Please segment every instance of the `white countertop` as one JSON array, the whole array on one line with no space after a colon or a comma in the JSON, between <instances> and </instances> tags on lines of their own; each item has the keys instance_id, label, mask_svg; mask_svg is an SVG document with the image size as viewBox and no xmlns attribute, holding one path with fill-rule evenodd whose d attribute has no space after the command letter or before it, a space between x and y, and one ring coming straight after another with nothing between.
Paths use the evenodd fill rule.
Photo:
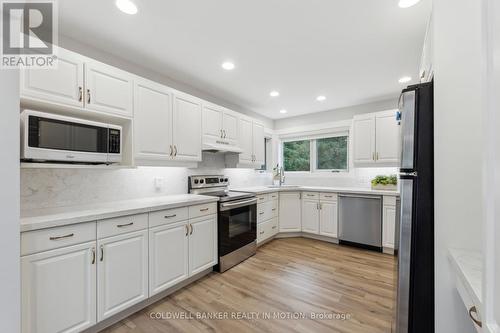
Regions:
<instances>
[{"instance_id":1,"label":"white countertop","mask_svg":"<svg viewBox=\"0 0 500 333\"><path fill-rule=\"evenodd\" d=\"M118 201L112 202L88 204L84 205L50 208L38 209L21 211L21 232L60 226L104 219L127 215L144 213L154 211L214 202L218 201L218 197L187 194L175 195Z\"/></svg>"},{"instance_id":2,"label":"white countertop","mask_svg":"<svg viewBox=\"0 0 500 333\"><path fill-rule=\"evenodd\" d=\"M369 188L343 187L335 187L307 186L272 188L265 186L256 186L254 187L239 187L231 188L232 191L237 191L254 193L258 194L289 191L294 192L300 191L323 192L347 193L366 194L379 195L396 196L400 195L399 191L395 191L373 190Z\"/></svg>"},{"instance_id":3,"label":"white countertop","mask_svg":"<svg viewBox=\"0 0 500 333\"><path fill-rule=\"evenodd\" d=\"M449 249L449 255L450 261L458 276L462 280L463 284L472 298L475 304L482 304L482 256L481 252L477 251L458 249Z\"/></svg>"}]
</instances>

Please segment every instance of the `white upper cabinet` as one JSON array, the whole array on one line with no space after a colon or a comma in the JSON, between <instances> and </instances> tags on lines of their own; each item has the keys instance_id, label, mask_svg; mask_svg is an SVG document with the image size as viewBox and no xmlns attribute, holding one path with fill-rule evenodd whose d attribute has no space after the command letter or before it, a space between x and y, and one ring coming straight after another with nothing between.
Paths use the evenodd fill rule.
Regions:
<instances>
[{"instance_id":1,"label":"white upper cabinet","mask_svg":"<svg viewBox=\"0 0 500 333\"><path fill-rule=\"evenodd\" d=\"M103 239L98 241L98 265L97 274L98 288L97 292L98 298L98 303L97 312L99 321L108 318L117 313L139 302L148 298L148 230L143 230Z\"/></svg>"},{"instance_id":2,"label":"white upper cabinet","mask_svg":"<svg viewBox=\"0 0 500 333\"><path fill-rule=\"evenodd\" d=\"M264 126L261 124L254 121L253 124L253 145L254 161L254 165L259 168L265 163L265 141Z\"/></svg>"},{"instance_id":3,"label":"white upper cabinet","mask_svg":"<svg viewBox=\"0 0 500 333\"><path fill-rule=\"evenodd\" d=\"M225 109L223 113L223 128L222 126L223 132L223 140L227 142L228 144L233 145L237 145L238 141L238 121L239 117L237 113L230 110Z\"/></svg>"},{"instance_id":4,"label":"white upper cabinet","mask_svg":"<svg viewBox=\"0 0 500 333\"><path fill-rule=\"evenodd\" d=\"M400 145L401 141L400 134L400 126L397 124L395 111L389 111L387 112L377 113L375 118L376 130L376 163L385 163L397 166L400 158Z\"/></svg>"},{"instance_id":5,"label":"white upper cabinet","mask_svg":"<svg viewBox=\"0 0 500 333\"><path fill-rule=\"evenodd\" d=\"M204 143L206 140L211 141L216 141L222 139L223 135L223 116L224 112L222 108L218 106L208 103L203 105L203 137Z\"/></svg>"},{"instance_id":6,"label":"white upper cabinet","mask_svg":"<svg viewBox=\"0 0 500 333\"><path fill-rule=\"evenodd\" d=\"M373 163L375 160L375 118L371 115L366 115L358 116L354 117L353 122L353 131L354 135L353 139L354 151L354 163Z\"/></svg>"},{"instance_id":7,"label":"white upper cabinet","mask_svg":"<svg viewBox=\"0 0 500 333\"><path fill-rule=\"evenodd\" d=\"M239 124L239 146L243 152L239 156L239 163L251 165L253 164L253 123L252 119L245 117L240 117Z\"/></svg>"},{"instance_id":8,"label":"white upper cabinet","mask_svg":"<svg viewBox=\"0 0 500 333\"><path fill-rule=\"evenodd\" d=\"M189 272L190 276L194 275L217 264L217 215L210 215L189 220L190 225L189 232Z\"/></svg>"},{"instance_id":9,"label":"white upper cabinet","mask_svg":"<svg viewBox=\"0 0 500 333\"><path fill-rule=\"evenodd\" d=\"M394 167L399 165L400 155L400 144L401 140L400 133L400 127L397 122L396 117L396 110L390 110L376 113L366 114L354 117L353 122L353 146L354 156L353 161L355 166L361 167L366 166L379 166Z\"/></svg>"},{"instance_id":10,"label":"white upper cabinet","mask_svg":"<svg viewBox=\"0 0 500 333\"><path fill-rule=\"evenodd\" d=\"M20 91L22 97L37 99L75 107L83 107L84 71L84 67L85 57L73 52L60 48L58 51L58 67L54 69L21 69L21 75L20 80L21 84Z\"/></svg>"},{"instance_id":11,"label":"white upper cabinet","mask_svg":"<svg viewBox=\"0 0 500 333\"><path fill-rule=\"evenodd\" d=\"M421 59L419 72L420 78L420 82L430 82L433 77L433 65L432 61L433 55L433 37L434 39L433 32L433 17L431 13L427 27Z\"/></svg>"},{"instance_id":12,"label":"white upper cabinet","mask_svg":"<svg viewBox=\"0 0 500 333\"><path fill-rule=\"evenodd\" d=\"M139 79L135 81L134 90L134 150L136 159L147 160L171 160L173 155L172 130L173 126L172 121L172 105L173 95L171 90L167 87L148 80Z\"/></svg>"},{"instance_id":13,"label":"white upper cabinet","mask_svg":"<svg viewBox=\"0 0 500 333\"><path fill-rule=\"evenodd\" d=\"M133 75L129 73L108 65L95 61L90 61L85 64L85 102L86 108L97 111L115 114L123 116L131 117L133 112Z\"/></svg>"},{"instance_id":14,"label":"white upper cabinet","mask_svg":"<svg viewBox=\"0 0 500 333\"><path fill-rule=\"evenodd\" d=\"M44 252L27 256L21 258L22 294L22 333L51 333L55 332L74 333L79 332L96 324L96 241Z\"/></svg>"},{"instance_id":15,"label":"white upper cabinet","mask_svg":"<svg viewBox=\"0 0 500 333\"><path fill-rule=\"evenodd\" d=\"M176 93L174 94L173 113L173 147L174 151L173 155L175 160L180 161L192 161L196 162L202 160L202 112L201 101L197 98L186 94Z\"/></svg>"}]
</instances>

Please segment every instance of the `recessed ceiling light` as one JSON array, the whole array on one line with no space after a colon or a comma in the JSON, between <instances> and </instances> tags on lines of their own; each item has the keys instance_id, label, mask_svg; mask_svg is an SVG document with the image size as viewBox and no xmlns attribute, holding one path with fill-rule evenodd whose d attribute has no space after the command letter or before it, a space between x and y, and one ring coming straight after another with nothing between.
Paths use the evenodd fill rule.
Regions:
<instances>
[{"instance_id":1,"label":"recessed ceiling light","mask_svg":"<svg viewBox=\"0 0 500 333\"><path fill-rule=\"evenodd\" d=\"M229 62L225 62L222 64L222 68L226 70L233 70L235 68L235 64L231 62L227 61Z\"/></svg>"},{"instance_id":2,"label":"recessed ceiling light","mask_svg":"<svg viewBox=\"0 0 500 333\"><path fill-rule=\"evenodd\" d=\"M280 111L281 114L286 114L287 112L287 110L283 109L281 110Z\"/></svg>"},{"instance_id":3,"label":"recessed ceiling light","mask_svg":"<svg viewBox=\"0 0 500 333\"><path fill-rule=\"evenodd\" d=\"M281 94L277 91L271 91L270 94L271 97L277 97Z\"/></svg>"},{"instance_id":4,"label":"recessed ceiling light","mask_svg":"<svg viewBox=\"0 0 500 333\"><path fill-rule=\"evenodd\" d=\"M136 14L138 11L137 6L130 0L116 0L115 5L123 12L130 15Z\"/></svg>"},{"instance_id":5,"label":"recessed ceiling light","mask_svg":"<svg viewBox=\"0 0 500 333\"><path fill-rule=\"evenodd\" d=\"M408 76L405 76L399 79L399 83L406 83L412 80L412 78Z\"/></svg>"},{"instance_id":6,"label":"recessed ceiling light","mask_svg":"<svg viewBox=\"0 0 500 333\"><path fill-rule=\"evenodd\" d=\"M326 99L326 97L322 95L321 95L317 97L316 100L322 102L320 101L325 101Z\"/></svg>"},{"instance_id":7,"label":"recessed ceiling light","mask_svg":"<svg viewBox=\"0 0 500 333\"><path fill-rule=\"evenodd\" d=\"M421 0L400 0L398 5L399 5L400 8L408 8L413 6L419 2Z\"/></svg>"}]
</instances>

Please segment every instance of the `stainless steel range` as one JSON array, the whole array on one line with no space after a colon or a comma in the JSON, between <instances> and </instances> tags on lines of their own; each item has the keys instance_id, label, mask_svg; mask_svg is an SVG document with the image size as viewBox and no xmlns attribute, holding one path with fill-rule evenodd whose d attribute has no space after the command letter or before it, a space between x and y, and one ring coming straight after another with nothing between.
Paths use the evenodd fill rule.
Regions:
<instances>
[{"instance_id":1,"label":"stainless steel range","mask_svg":"<svg viewBox=\"0 0 500 333\"><path fill-rule=\"evenodd\" d=\"M218 248L219 262L216 267L216 271L223 272L248 258L256 253L256 237L257 219L256 212L257 200L254 194L228 191L229 181L227 177L219 175L212 175L210 176L190 176L188 180L189 193L194 194L216 196L220 198L218 206Z\"/></svg>"}]
</instances>

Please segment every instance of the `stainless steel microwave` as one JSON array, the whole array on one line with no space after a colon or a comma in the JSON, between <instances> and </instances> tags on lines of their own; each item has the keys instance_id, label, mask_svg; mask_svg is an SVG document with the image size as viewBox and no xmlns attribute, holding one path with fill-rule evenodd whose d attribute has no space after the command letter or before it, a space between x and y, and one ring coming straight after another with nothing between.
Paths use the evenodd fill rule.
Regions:
<instances>
[{"instance_id":1,"label":"stainless steel microwave","mask_svg":"<svg viewBox=\"0 0 500 333\"><path fill-rule=\"evenodd\" d=\"M30 110L24 110L21 114L21 159L31 161L46 161L103 164L118 163L122 161L122 127L103 123Z\"/></svg>"}]
</instances>

